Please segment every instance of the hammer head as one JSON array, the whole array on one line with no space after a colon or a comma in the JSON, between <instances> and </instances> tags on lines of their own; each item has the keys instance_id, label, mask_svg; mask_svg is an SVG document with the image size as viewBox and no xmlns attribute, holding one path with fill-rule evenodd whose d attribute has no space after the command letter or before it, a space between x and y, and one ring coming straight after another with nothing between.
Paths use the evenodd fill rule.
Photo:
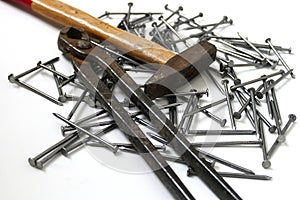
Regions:
<instances>
[{"instance_id":1,"label":"hammer head","mask_svg":"<svg viewBox=\"0 0 300 200\"><path fill-rule=\"evenodd\" d=\"M168 60L166 64L161 66L159 70L146 82L145 87L145 93L152 99L154 99L170 93L174 92L177 88L186 84L204 70L206 70L211 63L215 60L216 56L216 47L210 43L206 41L202 41Z\"/></svg>"}]
</instances>

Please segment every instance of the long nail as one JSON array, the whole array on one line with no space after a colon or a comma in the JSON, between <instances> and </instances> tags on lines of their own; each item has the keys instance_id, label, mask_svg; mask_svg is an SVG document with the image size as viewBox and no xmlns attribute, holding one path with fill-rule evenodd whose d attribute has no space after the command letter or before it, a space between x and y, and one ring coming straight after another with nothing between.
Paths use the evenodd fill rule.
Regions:
<instances>
[{"instance_id":1,"label":"long nail","mask_svg":"<svg viewBox=\"0 0 300 200\"><path fill-rule=\"evenodd\" d=\"M256 132L252 130L192 130L188 131L188 134L195 135L226 135L256 135Z\"/></svg>"},{"instance_id":2,"label":"long nail","mask_svg":"<svg viewBox=\"0 0 300 200\"><path fill-rule=\"evenodd\" d=\"M272 43L271 44L271 40L269 37L267 40L266 38L266 43L268 43L270 47L281 62L286 69L288 71L290 71L291 70L285 61L282 57L274 47ZM295 78L295 74L294 76L293 72L290 73L292 78Z\"/></svg>"},{"instance_id":3,"label":"long nail","mask_svg":"<svg viewBox=\"0 0 300 200\"><path fill-rule=\"evenodd\" d=\"M74 106L70 112L67 118L69 120L70 120L78 108L79 106L82 102L88 91L88 89L85 89L82 93L79 99Z\"/></svg>"},{"instance_id":4,"label":"long nail","mask_svg":"<svg viewBox=\"0 0 300 200\"><path fill-rule=\"evenodd\" d=\"M53 151L51 152L47 155L39 160L36 161L36 166L34 166L38 169L43 169L45 164L51 160L55 157L61 152L62 148L66 147L67 146L75 141L79 138L78 134L74 134L70 139L63 144L58 147Z\"/></svg>"},{"instance_id":5,"label":"long nail","mask_svg":"<svg viewBox=\"0 0 300 200\"><path fill-rule=\"evenodd\" d=\"M82 139L75 143L62 149L62 151L61 151L64 156L68 156L70 153L71 152L75 150L75 149L79 149L80 147L84 146L86 142L90 141L91 137L87 137L87 138ZM117 125L115 124L113 124L101 130L96 132L95 134L94 132L94 135L99 137L100 136L113 130L117 128Z\"/></svg>"},{"instance_id":6,"label":"long nail","mask_svg":"<svg viewBox=\"0 0 300 200\"><path fill-rule=\"evenodd\" d=\"M272 158L271 157L274 153L278 146L284 141L280 135L279 134L277 138L269 150L267 154L268 158ZM288 129L291 125L292 123L296 121L296 115L292 114L288 115L289 119L288 121L282 130L282 134L285 135Z\"/></svg>"},{"instance_id":7,"label":"long nail","mask_svg":"<svg viewBox=\"0 0 300 200\"><path fill-rule=\"evenodd\" d=\"M261 147L263 155L263 159L262 166L266 169L270 168L271 164L272 163L268 160L267 151L266 144L265 135L263 127L263 124L260 118L259 121L259 135L261 142Z\"/></svg>"},{"instance_id":8,"label":"long nail","mask_svg":"<svg viewBox=\"0 0 300 200\"><path fill-rule=\"evenodd\" d=\"M233 111L231 102L230 95L228 89L228 85L229 81L227 80L223 80L222 83L224 87L225 91L226 99L229 113L230 121L231 121L231 125L232 129L236 130L236 126L235 121L233 115Z\"/></svg>"},{"instance_id":9,"label":"long nail","mask_svg":"<svg viewBox=\"0 0 300 200\"><path fill-rule=\"evenodd\" d=\"M50 147L39 154L33 158L29 158L28 161L31 166L37 168L37 164L36 161L40 159L56 149L58 149L60 147L75 136L78 133L70 135L69 135Z\"/></svg>"},{"instance_id":10,"label":"long nail","mask_svg":"<svg viewBox=\"0 0 300 200\"><path fill-rule=\"evenodd\" d=\"M15 78L13 74L10 74L8 78L11 81L9 82L15 83L20 86L40 96L58 105L63 106L63 104L55 98L36 88L30 85Z\"/></svg>"},{"instance_id":11,"label":"long nail","mask_svg":"<svg viewBox=\"0 0 300 200\"><path fill-rule=\"evenodd\" d=\"M118 148L110 143L97 136L95 136L95 135L80 127L72 122L68 120L62 116L56 113L53 113L54 116L60 119L69 125L74 127L79 131L98 141L104 144L107 148L111 150L115 153L117 152Z\"/></svg>"}]
</instances>

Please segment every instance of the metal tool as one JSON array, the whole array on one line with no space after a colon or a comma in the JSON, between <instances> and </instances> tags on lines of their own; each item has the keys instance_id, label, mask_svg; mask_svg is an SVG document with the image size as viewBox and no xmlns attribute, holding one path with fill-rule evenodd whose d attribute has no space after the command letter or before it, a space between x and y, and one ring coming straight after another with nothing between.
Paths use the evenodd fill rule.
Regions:
<instances>
[{"instance_id":1,"label":"metal tool","mask_svg":"<svg viewBox=\"0 0 300 200\"><path fill-rule=\"evenodd\" d=\"M241 199L238 195L217 173L203 158L199 158L196 149L193 148L188 141L172 124L149 98L139 87L130 76L127 75L113 59L102 50L92 45L85 45L89 48L81 48L77 45L79 41L83 41L89 43L88 35L85 34L82 29L72 28L67 28L62 30L59 39L59 49L64 52L69 52L73 55L82 59L86 58L87 60L95 61L109 73L113 77L112 79L117 81L116 83L138 108L142 111L155 127L159 129L161 135L165 137L177 153L182 154L182 158L195 170L197 174L218 197L222 199ZM93 89L97 97L104 96L99 91L96 85L89 85L88 88ZM86 82L92 83L92 74L87 74L88 76L82 74L85 78ZM119 117L120 113L116 112L112 115L115 117ZM132 127L121 127L122 130L127 130ZM83 73L84 68L77 69L81 73ZM100 103L105 103L106 107L110 107L103 101L103 97ZM114 119L117 121L121 121L125 119ZM74 35L81 36L79 37L74 37Z\"/></svg>"}]
</instances>

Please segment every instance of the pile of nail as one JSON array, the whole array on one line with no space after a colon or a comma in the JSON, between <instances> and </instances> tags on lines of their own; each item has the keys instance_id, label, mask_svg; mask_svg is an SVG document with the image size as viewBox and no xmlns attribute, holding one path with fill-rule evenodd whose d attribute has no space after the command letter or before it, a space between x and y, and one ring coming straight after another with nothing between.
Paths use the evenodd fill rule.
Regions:
<instances>
[{"instance_id":1,"label":"pile of nail","mask_svg":"<svg viewBox=\"0 0 300 200\"><path fill-rule=\"evenodd\" d=\"M202 76L207 78L208 82L212 84L206 89L196 87L167 96L155 101L161 105L160 109L166 110L166 116L188 137L200 137L229 135L239 138L244 135L250 135L257 136L256 140L247 141L201 142L191 142L195 147L199 148L199 152L213 165L218 163L239 171L239 173L225 172L219 174L224 177L243 178L267 180L271 177L256 174L251 170L211 154L204 150L208 147L222 147L227 148L245 146L262 148L262 164L263 168L269 168L271 164L270 159L276 148L285 141L285 135L296 118L295 114L291 114L287 117L281 117L279 104L276 97L277 85L290 78L295 78L293 71L283 59L282 54L290 54L292 49L274 45L268 37L263 44L254 43L240 33L235 36L224 36L215 33L232 25L233 21L223 16L219 22L203 24L201 19L205 16L201 13L189 18L182 14L183 7L173 10L166 5L166 13L155 12L139 13L131 12L132 4L129 4L129 12L106 12L98 18L105 20L122 19L118 23L118 27L134 34L151 40L175 52L181 52L191 44L204 40L208 40L217 46L217 55L216 62L204 72ZM55 69L54 63L58 61L58 57L45 63L39 62L36 67L18 75L9 74L9 81L27 89L59 105L71 101L77 101L69 114L66 118L58 116L70 125L60 127L64 137L61 141L29 160L30 165L36 168L41 169L55 157L61 154L66 156L75 150L88 145L99 148L104 147L101 136L117 129L114 119L108 117L106 111L89 95L89 91L78 81L75 74L65 75ZM132 111L131 115L136 122L148 129L147 133L150 139L160 143L156 147L167 160L180 163L185 162L178 156L171 155L164 151L168 144L165 138L157 134L157 130L141 114L128 99L124 98L123 105ZM59 94L59 98L53 97L21 80L21 78L38 70L46 70L52 74ZM117 49L99 44L99 46L111 54L126 71L137 73L153 73L150 69L140 68L141 64L137 61L125 56ZM213 123L217 124L219 128L202 130L192 129L196 115L203 115ZM239 72L244 69L251 70L266 69L269 74L263 74L252 80L244 80L239 77ZM115 147L113 151L135 152L134 147L129 143L117 143L105 141ZM81 104L87 104L91 109L91 114L73 117ZM214 87L220 94L220 100L202 104L210 100L207 97L210 92ZM231 126L226 125L226 120L212 111L217 105L222 107L224 116L228 116ZM63 90L68 86L82 90L81 96L76 96ZM236 124L237 119L250 124L249 130L240 129ZM266 146L269 134L277 137L271 147ZM105 75L102 80L112 87L113 83ZM193 169L188 169L188 175L193 175ZM182 114L177 111L179 107L183 110ZM265 116L264 110L268 110L268 116ZM263 131L266 126L270 133ZM160 103L167 100L167 104Z\"/></svg>"}]
</instances>

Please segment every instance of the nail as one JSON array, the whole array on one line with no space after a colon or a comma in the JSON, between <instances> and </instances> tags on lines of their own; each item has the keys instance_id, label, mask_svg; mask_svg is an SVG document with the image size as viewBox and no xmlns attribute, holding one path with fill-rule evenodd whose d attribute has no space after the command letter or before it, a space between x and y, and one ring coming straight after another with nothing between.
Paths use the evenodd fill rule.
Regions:
<instances>
[{"instance_id":1,"label":"nail","mask_svg":"<svg viewBox=\"0 0 300 200\"><path fill-rule=\"evenodd\" d=\"M50 147L39 154L33 158L29 158L28 161L31 166L37 168L37 166L36 161L40 159L51 152L60 147L75 136L76 135L78 134L71 134L73 135L68 135L68 136L64 138L60 141Z\"/></svg>"},{"instance_id":2,"label":"nail","mask_svg":"<svg viewBox=\"0 0 300 200\"><path fill-rule=\"evenodd\" d=\"M277 128L277 132L279 137L280 142L284 142L285 141L285 137L283 133L282 135L281 126L278 115L276 109L275 103L272 99L270 102L273 113L274 112L273 114L275 122Z\"/></svg>"},{"instance_id":3,"label":"nail","mask_svg":"<svg viewBox=\"0 0 300 200\"><path fill-rule=\"evenodd\" d=\"M257 145L261 146L262 141L228 141L224 142L206 142L190 143L195 147L199 148L210 147L228 147L245 146L253 146L251 145L257 146Z\"/></svg>"},{"instance_id":4,"label":"nail","mask_svg":"<svg viewBox=\"0 0 300 200\"><path fill-rule=\"evenodd\" d=\"M193 115L199 112L203 112L201 111L206 110L213 107L221 104L227 101L227 99L225 98L220 100L219 100L210 104L208 104L206 105L201 107L199 106L195 111L187 113L187 114L184 115L187 116ZM233 98L233 97L231 94L230 97L231 101Z\"/></svg>"},{"instance_id":5,"label":"nail","mask_svg":"<svg viewBox=\"0 0 300 200\"><path fill-rule=\"evenodd\" d=\"M68 79L69 77L57 71L52 69L41 63L37 64L42 68L46 70L51 72L52 73L65 79Z\"/></svg>"},{"instance_id":6,"label":"nail","mask_svg":"<svg viewBox=\"0 0 300 200\"><path fill-rule=\"evenodd\" d=\"M171 15L170 15L164 20L167 21L173 17L175 15L177 15L182 16L178 13L183 10L183 7L181 6L180 5L176 11L174 11L169 8L168 9L168 4L166 4L165 7L165 9L171 12ZM158 27L162 26L164 23L165 22L163 22L159 24Z\"/></svg>"},{"instance_id":7,"label":"nail","mask_svg":"<svg viewBox=\"0 0 300 200\"><path fill-rule=\"evenodd\" d=\"M220 52L225 53L223 54L228 55L241 60L244 61L252 66L257 66L257 61L254 59L250 57L245 54L235 51L234 51L220 47L217 47L217 50Z\"/></svg>"},{"instance_id":8,"label":"nail","mask_svg":"<svg viewBox=\"0 0 300 200\"><path fill-rule=\"evenodd\" d=\"M76 77L76 75L74 74L70 76L69 75L68 79L66 79L59 84L58 88L61 88L68 84L68 83L73 82L74 82L74 81Z\"/></svg>"},{"instance_id":9,"label":"nail","mask_svg":"<svg viewBox=\"0 0 300 200\"><path fill-rule=\"evenodd\" d=\"M105 13L97 18L102 18L106 16L115 15L125 15L125 16L129 13L127 12L112 12L105 11ZM160 12L132 12L129 14L134 15L144 15L148 14L153 15L161 15L164 13Z\"/></svg>"},{"instance_id":10,"label":"nail","mask_svg":"<svg viewBox=\"0 0 300 200\"><path fill-rule=\"evenodd\" d=\"M223 88L220 84L210 72L209 70L210 68L204 72L207 74L207 75L212 81L221 93L225 95L225 92Z\"/></svg>"},{"instance_id":11,"label":"nail","mask_svg":"<svg viewBox=\"0 0 300 200\"><path fill-rule=\"evenodd\" d=\"M69 120L70 120L76 111L86 95L88 91L88 89L85 89L76 103L70 112L67 118Z\"/></svg>"},{"instance_id":12,"label":"nail","mask_svg":"<svg viewBox=\"0 0 300 200\"><path fill-rule=\"evenodd\" d=\"M53 113L54 116L60 119L69 125L74 127L79 131L98 141L104 144L108 149L112 150L112 152L116 153L118 149L116 146L114 146L110 143L97 136L95 136L95 135L80 127L72 122L68 120L62 116L56 113Z\"/></svg>"},{"instance_id":13,"label":"nail","mask_svg":"<svg viewBox=\"0 0 300 200\"><path fill-rule=\"evenodd\" d=\"M228 77L232 79L235 85L241 84L241 81L237 76L233 68L228 65L227 66L223 68L224 74L223 76L227 75Z\"/></svg>"},{"instance_id":14,"label":"nail","mask_svg":"<svg viewBox=\"0 0 300 200\"><path fill-rule=\"evenodd\" d=\"M132 1L131 3L130 1L128 4L129 10L128 8L128 13L127 13L125 22L128 26L130 23L130 18L131 12L131 8L133 5Z\"/></svg>"},{"instance_id":15,"label":"nail","mask_svg":"<svg viewBox=\"0 0 300 200\"><path fill-rule=\"evenodd\" d=\"M37 64L37 66L22 73L16 76L15 75L15 79L18 79L35 71L38 69L40 69L41 65L40 67L41 62L40 60ZM59 57L56 57L44 63L44 65L49 65L54 63L58 61L59 59Z\"/></svg>"},{"instance_id":16,"label":"nail","mask_svg":"<svg viewBox=\"0 0 300 200\"><path fill-rule=\"evenodd\" d=\"M184 126L185 121L188 116L185 116L190 112L191 108L192 104L193 104L195 95L193 93L190 97L185 109L182 117L177 128L179 129L177 130L182 130L183 128L183 124ZM191 90L191 92L196 92L196 90Z\"/></svg>"},{"instance_id":17,"label":"nail","mask_svg":"<svg viewBox=\"0 0 300 200\"><path fill-rule=\"evenodd\" d=\"M223 172L218 172L222 177L231 178L239 178L246 179L263 180L271 180L272 178L272 177L264 175L248 174L239 173ZM187 175L190 176L194 175L195 174L193 170L190 167L187 172Z\"/></svg>"},{"instance_id":18,"label":"nail","mask_svg":"<svg viewBox=\"0 0 300 200\"><path fill-rule=\"evenodd\" d=\"M248 98L247 101L245 97L244 101L245 99L245 103L243 103L241 108L236 112L235 111L233 115L235 119L240 119L241 117L242 112L246 109L246 107L250 105L251 102L252 104L251 99L252 98ZM256 91L255 89L255 96L258 96L259 91L259 87Z\"/></svg>"},{"instance_id":19,"label":"nail","mask_svg":"<svg viewBox=\"0 0 300 200\"><path fill-rule=\"evenodd\" d=\"M266 92L265 95L267 106L269 115L272 120L273 118L273 117L271 109L270 100L270 96L269 92ZM265 80L263 80L264 89L266 89L268 86L268 82Z\"/></svg>"},{"instance_id":20,"label":"nail","mask_svg":"<svg viewBox=\"0 0 300 200\"><path fill-rule=\"evenodd\" d=\"M259 61L262 62L264 61L264 59L256 55L244 50L237 47L231 44L230 43L223 40L219 40L221 39L217 40L219 42L239 52L243 54L248 56L249 57Z\"/></svg>"},{"instance_id":21,"label":"nail","mask_svg":"<svg viewBox=\"0 0 300 200\"><path fill-rule=\"evenodd\" d=\"M268 159L266 146L265 135L262 122L260 118L258 122L259 124L259 135L261 142L261 147L263 155L263 160L262 164L263 168L267 169L270 168L271 164L271 163Z\"/></svg>"},{"instance_id":22,"label":"nail","mask_svg":"<svg viewBox=\"0 0 300 200\"><path fill-rule=\"evenodd\" d=\"M204 151L198 149L199 154L200 154L199 156L211 159L211 160L215 160L214 161L229 167L236 170L240 171L247 174L256 174L253 171L246 168L233 163L218 157Z\"/></svg>"},{"instance_id":23,"label":"nail","mask_svg":"<svg viewBox=\"0 0 300 200\"><path fill-rule=\"evenodd\" d=\"M122 58L135 66L142 66L141 63L138 62L132 59L117 52L110 49L94 40L91 40L90 42L95 45L114 55L118 57ZM145 69L147 69L146 67Z\"/></svg>"},{"instance_id":24,"label":"nail","mask_svg":"<svg viewBox=\"0 0 300 200\"><path fill-rule=\"evenodd\" d=\"M78 126L79 125L84 122L88 121L97 117L99 117L105 114L107 114L107 111L105 110L99 110L101 111L97 111L97 112L87 116L80 119L75 122Z\"/></svg>"},{"instance_id":25,"label":"nail","mask_svg":"<svg viewBox=\"0 0 300 200\"><path fill-rule=\"evenodd\" d=\"M225 79L225 80L222 81L223 86L224 86L226 98L228 108L230 120L231 121L231 125L232 129L236 130L236 126L235 121L233 115L233 110L232 108L230 95L228 89L228 85L229 81Z\"/></svg>"},{"instance_id":26,"label":"nail","mask_svg":"<svg viewBox=\"0 0 300 200\"><path fill-rule=\"evenodd\" d=\"M270 51L271 49L269 45L265 44L252 43L256 48L265 50ZM243 42L236 40L235 41L231 41L231 44L244 47L244 48L246 47L250 47ZM291 51L291 48L284 48L280 46L274 46L274 48L278 51L282 51L286 52L291 53L292 49Z\"/></svg>"},{"instance_id":27,"label":"nail","mask_svg":"<svg viewBox=\"0 0 300 200\"><path fill-rule=\"evenodd\" d=\"M257 109L256 110L255 95L255 90L254 88L250 88L249 90L251 99L252 105L253 118L255 126L256 133L259 135L261 135L260 132L258 124Z\"/></svg>"},{"instance_id":28,"label":"nail","mask_svg":"<svg viewBox=\"0 0 300 200\"><path fill-rule=\"evenodd\" d=\"M141 119L137 117L134 117L134 120L140 124L146 127L150 130L155 131L153 132L158 132L158 130L150 123L145 120Z\"/></svg>"},{"instance_id":29,"label":"nail","mask_svg":"<svg viewBox=\"0 0 300 200\"><path fill-rule=\"evenodd\" d=\"M53 74L53 77L55 81L59 96L60 97L64 95L64 94L61 87L59 87L60 85L59 77L55 74ZM52 64L50 64L51 69L56 71L55 66ZM59 99L57 100L65 100L63 99L57 98Z\"/></svg>"},{"instance_id":30,"label":"nail","mask_svg":"<svg viewBox=\"0 0 300 200\"><path fill-rule=\"evenodd\" d=\"M146 15L145 13L145 16L135 19L130 22L131 27L135 27L135 26L143 23L144 24L148 21L152 21L153 18L151 14L147 13Z\"/></svg>"},{"instance_id":31,"label":"nail","mask_svg":"<svg viewBox=\"0 0 300 200\"><path fill-rule=\"evenodd\" d=\"M270 133L274 133L275 132L277 128L268 121L263 114L261 114L258 110L256 111L259 118L262 119L263 122L268 126L269 130ZM243 93L237 90L238 94L239 94L239 98L242 98L245 102L244 104L242 101L241 105L245 105L248 101L249 100L251 101L251 99L250 99L246 100L246 98L243 94ZM249 119L255 129L255 126L254 121L252 117L247 109L245 109L248 119Z\"/></svg>"},{"instance_id":32,"label":"nail","mask_svg":"<svg viewBox=\"0 0 300 200\"><path fill-rule=\"evenodd\" d=\"M195 22L195 18L196 19L200 17L203 17L203 13L201 11L199 14L191 18L188 18L184 16L179 16L179 18L178 18L176 23L175 21L175 25L174 28L179 28L180 25L185 24L189 25L191 29L192 28L194 29L199 28L200 30L204 30L203 29L199 24ZM184 21L180 20L181 17L182 19L183 17Z\"/></svg>"},{"instance_id":33,"label":"nail","mask_svg":"<svg viewBox=\"0 0 300 200\"><path fill-rule=\"evenodd\" d=\"M243 99L243 98L240 91L236 90L235 92L234 90L234 93L239 102L241 106L245 105L245 101L244 103L242 99ZM250 122L255 129L255 127L254 121L248 109L247 108L243 109L245 110L247 117Z\"/></svg>"},{"instance_id":34,"label":"nail","mask_svg":"<svg viewBox=\"0 0 300 200\"><path fill-rule=\"evenodd\" d=\"M71 135L74 137L72 137L67 141L65 143L58 147L47 155L39 160L36 161L36 165L35 168L39 169L43 169L45 164L51 160L58 155L61 151L61 149L67 146L75 141L79 138L78 134Z\"/></svg>"},{"instance_id":35,"label":"nail","mask_svg":"<svg viewBox=\"0 0 300 200\"><path fill-rule=\"evenodd\" d=\"M234 90L238 88L246 86L250 84L257 83L255 82L263 81L267 79L278 75L282 75L284 72L285 71L281 70L278 72L267 75L264 75L258 78L250 80L246 82L236 85L233 86L229 89Z\"/></svg>"},{"instance_id":36,"label":"nail","mask_svg":"<svg viewBox=\"0 0 300 200\"><path fill-rule=\"evenodd\" d=\"M178 119L177 108L175 107L170 107L169 110L169 118L170 120L174 125L176 128L178 124ZM168 98L168 103L171 104L176 103L177 101L176 95L175 97L168 97L167 100Z\"/></svg>"},{"instance_id":37,"label":"nail","mask_svg":"<svg viewBox=\"0 0 300 200\"><path fill-rule=\"evenodd\" d=\"M282 76L276 80L271 84L269 84L269 86L260 93L264 94L273 88L287 76L292 73L293 69L290 70L282 74Z\"/></svg>"},{"instance_id":38,"label":"nail","mask_svg":"<svg viewBox=\"0 0 300 200\"><path fill-rule=\"evenodd\" d=\"M195 135L203 136L206 135L255 135L256 133L255 131L251 130L190 130L189 129L188 134Z\"/></svg>"},{"instance_id":39,"label":"nail","mask_svg":"<svg viewBox=\"0 0 300 200\"><path fill-rule=\"evenodd\" d=\"M180 96L183 96L200 95L200 96L205 95L208 97L209 96L209 92L207 88L205 91L201 91L193 90L189 92L178 92L170 94L167 94L162 97L171 97L178 96L176 97Z\"/></svg>"},{"instance_id":40,"label":"nail","mask_svg":"<svg viewBox=\"0 0 300 200\"><path fill-rule=\"evenodd\" d=\"M82 139L78 141L78 142L71 145L63 148L61 151L61 153L65 156L67 156L71 153L69 152L76 150L74 149L79 149L81 147L85 145L85 143L91 139L91 137L87 137L87 138ZM96 132L95 134L94 132L94 135L100 137L98 136L104 135L104 134L109 132L117 128L118 126L115 124L113 124L101 130Z\"/></svg>"},{"instance_id":41,"label":"nail","mask_svg":"<svg viewBox=\"0 0 300 200\"><path fill-rule=\"evenodd\" d=\"M275 89L274 86L271 90L271 95L274 102L275 110L273 111L276 115L277 113L277 115L280 125L282 124L282 120L280 112L279 107L278 101L276 95ZM274 81L275 80L270 80L269 82L271 85Z\"/></svg>"},{"instance_id":42,"label":"nail","mask_svg":"<svg viewBox=\"0 0 300 200\"><path fill-rule=\"evenodd\" d=\"M221 23L214 23L202 25L202 28L207 28L211 26L220 25L228 24L232 25L233 24L233 20L231 19L229 20L223 20L223 22Z\"/></svg>"},{"instance_id":43,"label":"nail","mask_svg":"<svg viewBox=\"0 0 300 200\"><path fill-rule=\"evenodd\" d=\"M271 157L274 153L278 146L283 142L281 137L279 135L276 140L273 144L269 150L267 154L268 158L272 158ZM292 114L288 115L289 119L288 121L282 130L282 133L284 136L291 125L292 123L296 121L296 115Z\"/></svg>"},{"instance_id":44,"label":"nail","mask_svg":"<svg viewBox=\"0 0 300 200\"><path fill-rule=\"evenodd\" d=\"M208 117L215 121L216 122L222 127L223 127L225 126L227 121L226 119L222 119L217 116L206 110L203 110L202 113L203 113Z\"/></svg>"},{"instance_id":45,"label":"nail","mask_svg":"<svg viewBox=\"0 0 300 200\"><path fill-rule=\"evenodd\" d=\"M165 145L168 145L168 141L163 137L157 134L150 132L146 132L147 136L148 135L153 139Z\"/></svg>"},{"instance_id":46,"label":"nail","mask_svg":"<svg viewBox=\"0 0 300 200\"><path fill-rule=\"evenodd\" d=\"M193 121L194 115L192 115L188 117L187 120L186 125L184 129L184 130L186 134L188 130L190 130L191 125ZM196 109L200 99L202 96L203 95L196 95L192 104L191 112L192 111L194 111Z\"/></svg>"},{"instance_id":47,"label":"nail","mask_svg":"<svg viewBox=\"0 0 300 200\"><path fill-rule=\"evenodd\" d=\"M36 88L30 85L15 78L13 74L10 74L8 78L9 79L11 83L15 83L21 87L22 87L42 97L58 105L63 106L63 104L55 98Z\"/></svg>"},{"instance_id":48,"label":"nail","mask_svg":"<svg viewBox=\"0 0 300 200\"><path fill-rule=\"evenodd\" d=\"M111 143L115 146L116 146L121 150L126 150L124 151L130 150L128 151L133 152L137 153L137 152L132 144L128 143ZM86 145L94 147L103 147L105 146L101 143L93 141L88 141L87 140ZM155 145L153 146L157 149L155 150L161 150L165 151L166 150L166 146L164 145Z\"/></svg>"},{"instance_id":49,"label":"nail","mask_svg":"<svg viewBox=\"0 0 300 200\"><path fill-rule=\"evenodd\" d=\"M167 47L169 45L166 44L164 39L159 29L158 28L157 24L158 23L154 22L152 23L152 27L153 27L155 32L151 34L153 34L153 38L154 37L157 35L160 42L163 46Z\"/></svg>"},{"instance_id":50,"label":"nail","mask_svg":"<svg viewBox=\"0 0 300 200\"><path fill-rule=\"evenodd\" d=\"M166 21L163 17L162 15L160 18L159 16L159 20L163 22L170 30L174 35L176 35L177 38L181 40L183 40L183 37L179 35L179 33ZM186 41L183 41L186 46L189 47L186 43Z\"/></svg>"},{"instance_id":51,"label":"nail","mask_svg":"<svg viewBox=\"0 0 300 200\"><path fill-rule=\"evenodd\" d=\"M204 36L209 34L213 32L218 26L223 24L227 22L228 22L228 17L226 16L224 16L222 20L219 22L213 25L213 27L209 29L209 30L199 34L200 37L199 38L200 40L203 39ZM232 23L232 19L231 21L229 20L230 23Z\"/></svg>"},{"instance_id":52,"label":"nail","mask_svg":"<svg viewBox=\"0 0 300 200\"><path fill-rule=\"evenodd\" d=\"M272 43L270 38L267 38L265 42L269 44L270 47L281 62L287 71L290 71L291 70L285 61L282 57L274 47ZM293 72L290 73L292 78L295 78L295 74L294 76Z\"/></svg>"},{"instance_id":53,"label":"nail","mask_svg":"<svg viewBox=\"0 0 300 200\"><path fill-rule=\"evenodd\" d=\"M274 66L275 64L268 59L261 51L257 48L245 37L241 34L239 33L237 33L241 39L242 38L256 53L258 53L270 66Z\"/></svg>"}]
</instances>

